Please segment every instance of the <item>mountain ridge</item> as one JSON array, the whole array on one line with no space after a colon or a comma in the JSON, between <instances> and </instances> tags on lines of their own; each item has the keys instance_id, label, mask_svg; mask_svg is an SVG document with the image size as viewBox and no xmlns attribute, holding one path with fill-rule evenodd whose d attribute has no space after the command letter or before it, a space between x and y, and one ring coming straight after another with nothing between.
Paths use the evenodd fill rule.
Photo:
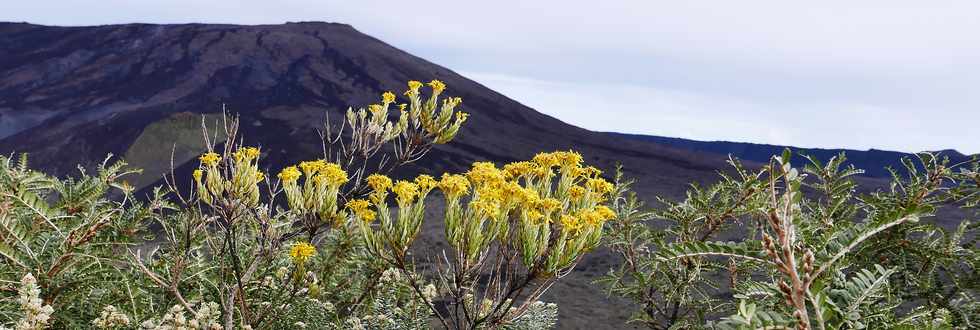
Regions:
<instances>
[{"instance_id":1,"label":"mountain ridge","mask_svg":"<svg viewBox=\"0 0 980 330\"><path fill-rule=\"evenodd\" d=\"M901 158L914 158L917 153L912 153L872 148L865 150L842 148L821 148L801 147L760 143L727 141L720 140L714 141L708 141L640 134L605 132L624 138L652 142L694 152L704 152L726 156L730 155L741 160L756 162L767 162L770 156L779 154L788 147L794 154L812 156L825 163L829 158L844 152L847 157L847 163L865 171L864 176L876 178L887 178L891 175L886 168L902 169ZM979 156L964 154L954 149L944 149L933 151L926 151L942 156L949 157L951 165Z\"/></svg>"}]
</instances>

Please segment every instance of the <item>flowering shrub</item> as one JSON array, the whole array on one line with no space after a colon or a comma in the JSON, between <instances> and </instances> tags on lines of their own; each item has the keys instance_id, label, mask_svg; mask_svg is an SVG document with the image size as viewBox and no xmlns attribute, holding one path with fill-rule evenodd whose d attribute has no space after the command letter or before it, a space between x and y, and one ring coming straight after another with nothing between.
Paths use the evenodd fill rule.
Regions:
<instances>
[{"instance_id":1,"label":"flowering shrub","mask_svg":"<svg viewBox=\"0 0 980 330\"><path fill-rule=\"evenodd\" d=\"M562 240L548 240L548 234L525 234L523 257L534 270L533 279L555 281L547 272L565 271L598 242L602 216L594 216L607 185L596 186L574 199L566 191L576 183L599 182L597 170L579 168L577 154L564 152L563 187L553 193L549 184L534 180L552 180L554 163L540 166L535 172L504 178L505 172L482 164L484 179L475 171L466 176L447 174L442 182L423 176L413 182L393 182L385 175L424 156L435 145L452 141L468 115L455 109L463 102L459 97L440 98L447 86L435 80L427 84L431 93L423 97L422 82L410 81L401 105L393 92L382 93L381 102L356 111L350 108L340 126L326 125L323 157L287 167L270 177L262 167L263 149L241 145L236 117L225 117L221 146L208 139L208 125L202 125L208 152L198 157L199 165L187 180L170 173L161 187L156 187L146 203L131 198L132 188L119 178L130 173L123 162L101 164L97 175L59 180L30 170L24 157L18 162L0 157L0 278L10 283L23 279L21 285L5 284L3 292L18 292L17 296L3 296L0 311L15 329L72 328L126 329L353 329L427 328L444 291L473 285L474 265L486 259L492 242L512 233L502 226L508 215L530 219L513 222L532 230L560 230ZM451 241L459 250L468 279L447 288L417 272L405 256L422 223L422 199L438 185L454 199L454 230L461 233ZM554 325L555 306L529 303L484 314L498 324L521 327ZM403 221L393 221L386 204L389 190L394 192ZM379 245L376 239L400 230L399 241ZM496 232L483 238L475 229L493 224ZM520 202L504 195L515 190L521 191ZM183 180L191 181L191 191L178 189ZM388 227L370 225L376 219ZM473 195L473 200L461 201L464 195ZM483 243L469 245L474 238Z\"/></svg>"},{"instance_id":2,"label":"flowering shrub","mask_svg":"<svg viewBox=\"0 0 980 330\"><path fill-rule=\"evenodd\" d=\"M545 329L556 325L558 307L538 299L603 242L622 257L623 264L602 281L614 292L641 304L636 320L654 329L705 328L730 329L975 328L979 319L977 225L966 221L953 232L922 221L943 205L980 205L980 162L952 165L925 153L918 164L907 162L904 176L895 173L891 187L860 197L852 177L861 171L843 166L843 155L824 164L812 159L802 171L790 165L788 153L753 171L733 161L735 171L710 187L693 186L684 202L661 200L663 206L649 213L629 190L629 183L617 175L612 183L574 151L543 152L528 160L505 164L477 162L466 172L392 179L390 173L425 156L434 145L452 142L467 117L458 97L441 97L445 83L410 81L401 104L394 92L383 92L380 103L348 112L339 125L325 125L323 156L266 174L262 148L242 145L237 118L225 117L221 145L207 139L209 126L203 125L207 149L187 179L170 173L145 201L134 199L124 176L133 173L124 162L103 162L91 173L61 180L30 170L26 159L0 158L0 325L17 329L414 329L436 326L457 329ZM420 251L415 245L425 222L444 225L445 251ZM720 233L734 231L743 237L737 242L719 242ZM652 220L667 222L662 231L646 224ZM442 209L441 220L426 215L432 209ZM416 262L419 254L435 264Z\"/></svg>"},{"instance_id":3,"label":"flowering shrub","mask_svg":"<svg viewBox=\"0 0 980 330\"><path fill-rule=\"evenodd\" d=\"M368 200L353 200L347 204L358 219L367 250L375 257L415 278L416 268L408 257L408 251L419 232L423 220L426 196L434 189L440 190L445 200L445 237L452 249L452 259L444 258L435 280L446 293L443 303L453 312L444 312L430 304L433 312L447 327L467 328L496 327L510 323L524 314L548 287L571 270L585 254L598 246L603 230L603 223L616 215L606 204L615 186L600 177L601 171L593 167L583 167L581 154L569 151L537 154L533 160L508 164L500 168L489 162L477 162L466 174L444 174L439 182L425 174L412 180L393 182L387 177L376 175L367 178L371 191ZM386 199L390 192L394 193L398 211L393 217ZM414 284L418 297L424 298L425 292Z\"/></svg>"}]
</instances>

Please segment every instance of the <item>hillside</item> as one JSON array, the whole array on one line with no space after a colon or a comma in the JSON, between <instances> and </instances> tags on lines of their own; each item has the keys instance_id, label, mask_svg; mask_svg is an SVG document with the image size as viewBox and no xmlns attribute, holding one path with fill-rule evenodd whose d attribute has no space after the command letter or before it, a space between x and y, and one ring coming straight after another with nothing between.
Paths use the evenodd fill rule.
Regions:
<instances>
[{"instance_id":1,"label":"hillside","mask_svg":"<svg viewBox=\"0 0 980 330\"><path fill-rule=\"evenodd\" d=\"M743 160L757 162L766 162L773 155L781 153L784 149L788 148L796 154L808 155L824 162L833 157L845 152L849 163L858 168L865 170L864 176L876 178L889 178L890 174L886 168L902 169L901 158L914 158L915 154L900 152L874 149L864 150L841 149L803 148L789 146L721 141L701 141L669 137L646 135L610 133L628 139L651 142L693 152L708 153L724 156L731 155L736 158ZM968 160L974 156L961 154L955 150L941 150L936 153L949 158L951 163L955 164Z\"/></svg>"}]
</instances>

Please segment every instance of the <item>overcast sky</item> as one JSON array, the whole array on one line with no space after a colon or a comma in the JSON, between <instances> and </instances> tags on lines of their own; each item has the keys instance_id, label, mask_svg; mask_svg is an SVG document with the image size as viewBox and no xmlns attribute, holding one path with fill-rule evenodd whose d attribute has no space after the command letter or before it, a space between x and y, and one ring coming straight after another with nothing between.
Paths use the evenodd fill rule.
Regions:
<instances>
[{"instance_id":1,"label":"overcast sky","mask_svg":"<svg viewBox=\"0 0 980 330\"><path fill-rule=\"evenodd\" d=\"M314 20L346 23L395 46L456 71L540 111L584 128L708 140L725 140L816 147L872 148L911 151L953 148L972 154L980 151L980 1L820 1L817 7L782 1L521 1L499 0L492 1L252 0L134 0L130 1L12 0L0 4L0 20L62 25L85 25L135 22L168 23L198 22L256 24Z\"/></svg>"}]
</instances>

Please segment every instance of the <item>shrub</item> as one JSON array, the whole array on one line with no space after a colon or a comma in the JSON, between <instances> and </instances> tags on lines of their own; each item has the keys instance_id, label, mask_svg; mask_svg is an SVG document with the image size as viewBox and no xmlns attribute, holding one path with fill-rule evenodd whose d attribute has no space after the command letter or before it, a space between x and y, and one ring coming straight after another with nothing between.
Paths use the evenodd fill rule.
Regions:
<instances>
[{"instance_id":1,"label":"shrub","mask_svg":"<svg viewBox=\"0 0 980 330\"><path fill-rule=\"evenodd\" d=\"M525 245L520 256L532 272L506 294L465 300L466 309L494 301L493 309L451 325L458 328L499 327L535 329L554 325L557 308L534 300L547 288L542 284L523 292L532 283L554 283L557 272L570 270L581 255L598 244L601 228L595 210L607 185L594 169L579 167L580 155L570 152L545 155L563 163L560 189L552 192L553 163L536 165L521 177L504 177L505 172L485 163L466 175L446 174L442 183L423 176L414 182L400 181L392 185L386 174L424 157L434 145L451 142L468 115L457 110L461 98L439 98L446 86L437 80L429 83L431 95L423 99L420 82L412 81L405 93L408 103L394 106L396 95L385 91L380 103L348 113L339 127L328 124L322 134L325 149L322 158L287 167L271 178L261 167L262 149L241 145L237 118L225 116L218 129L223 143L210 140L209 127L202 122L207 150L189 179L170 172L144 203L132 197L133 188L120 178L131 173L124 162L104 162L91 177L83 170L78 178L56 179L28 169L27 159L0 158L0 277L5 282L0 312L16 329L71 328L132 329L298 329L411 329L428 327L433 315L445 320L436 304L464 304L463 290L476 289L480 263L499 252L491 246L514 247L509 236ZM449 240L460 253L447 260L459 277L450 283L441 279L448 272L420 273L406 252L421 227L425 195L437 185L452 201ZM594 182L584 199L571 200L566 190L580 182ZM390 188L399 206L397 212L386 206ZM525 193L510 197L507 188ZM389 121L392 106L397 108L395 119ZM178 189L190 181L190 192ZM459 299L440 298L446 292ZM525 299L511 309L514 299Z\"/></svg>"},{"instance_id":2,"label":"shrub","mask_svg":"<svg viewBox=\"0 0 980 330\"><path fill-rule=\"evenodd\" d=\"M848 329L910 327L945 328L971 328L977 326L980 309L976 299L978 252L974 232L976 226L965 220L954 233L924 222L943 203L967 201L966 206L976 205L976 162L952 165L930 154L920 154L918 163L905 159L904 176L895 170L890 188L859 197L852 177L862 171L844 165L843 154L824 164L810 157L802 173L791 165L788 151L757 171L749 171L733 160L734 176L722 175L720 182L708 188L692 187L683 203L663 200L664 207L649 213L639 211L641 204L635 198L616 200L617 220L610 222L609 246L625 258L624 266L612 271L604 280L612 292L639 302L643 311L634 319L654 329L705 327L724 329L787 328L806 329ZM716 242L720 227L743 233L738 242ZM667 230L653 230L644 223L648 218L668 221ZM723 299L726 291L732 292L734 301ZM962 173L954 173L952 168L963 168Z\"/></svg>"}]
</instances>

